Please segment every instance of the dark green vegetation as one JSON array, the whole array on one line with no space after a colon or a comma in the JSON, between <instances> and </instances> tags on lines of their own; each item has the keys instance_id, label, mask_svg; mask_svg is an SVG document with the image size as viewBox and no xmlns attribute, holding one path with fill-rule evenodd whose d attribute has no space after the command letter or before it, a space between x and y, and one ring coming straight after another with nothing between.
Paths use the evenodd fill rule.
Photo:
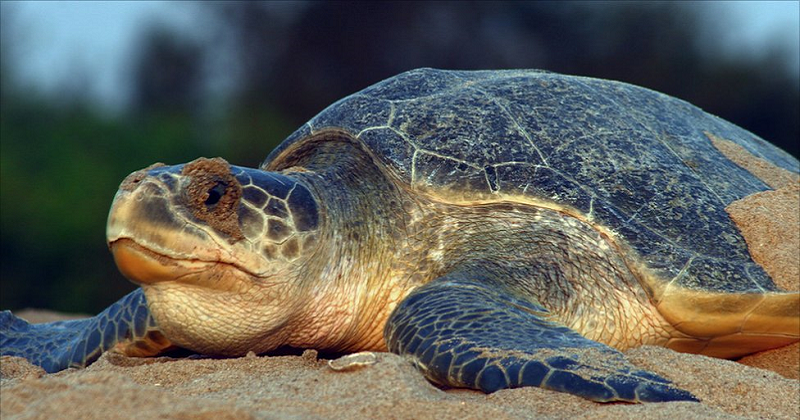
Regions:
<instances>
[{"instance_id":1,"label":"dark green vegetation","mask_svg":"<svg viewBox=\"0 0 800 420\"><path fill-rule=\"evenodd\" d=\"M200 144L198 131L191 119L184 115L158 115L129 120L105 118L88 109L59 109L40 102L13 101L2 105L0 132L2 139L0 150L0 217L3 289L0 295L0 307L40 306L61 310L84 310L90 313L135 287L121 276L114 265L105 242L105 226L109 206L120 182L129 172L153 163L155 159L167 162L179 162L191 160L199 155L224 155L230 153L225 147ZM264 156L270 148L267 139L280 137L286 133L263 130ZM238 155L239 159L255 167L261 159L260 155ZM272 121L271 115L265 115L261 120Z\"/></svg>"},{"instance_id":2,"label":"dark green vegetation","mask_svg":"<svg viewBox=\"0 0 800 420\"><path fill-rule=\"evenodd\" d=\"M105 219L117 185L127 174L157 161L183 163L199 156L222 156L236 165L255 166L290 132L333 101L384 78L415 67L470 68L535 68L626 81L674 95L746 128L796 155L800 136L798 78L783 67L780 55L768 52L745 62L711 56L701 46L699 35L710 31L702 26L694 10L685 4L601 5L537 3L474 3L456 9L443 4L346 4L310 3L292 10L248 3L186 5L218 24L207 29L219 43L202 42L164 28L152 28L143 35L139 53L131 59L133 95L130 110L120 116L110 116L82 102L80 86L70 86L63 98L44 98L8 77L14 56L7 53L15 40L6 33L9 14L3 14L0 116L0 309L19 309L27 306L97 313L133 287L117 271L105 244ZM205 61L219 56L220 51L229 51L221 67L235 73L238 84L227 106L203 91ZM721 34L712 32L710 43Z\"/></svg>"}]
</instances>

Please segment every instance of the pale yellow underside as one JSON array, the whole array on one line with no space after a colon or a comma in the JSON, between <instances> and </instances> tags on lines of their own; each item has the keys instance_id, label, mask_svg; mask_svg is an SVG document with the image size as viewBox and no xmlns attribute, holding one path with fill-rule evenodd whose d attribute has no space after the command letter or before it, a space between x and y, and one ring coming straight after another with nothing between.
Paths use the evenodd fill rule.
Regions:
<instances>
[{"instance_id":1,"label":"pale yellow underside","mask_svg":"<svg viewBox=\"0 0 800 420\"><path fill-rule=\"evenodd\" d=\"M800 292L735 294L692 290L677 287L667 286L660 297L657 307L662 316L678 330L689 337L675 337L670 339L666 346L679 351L724 358L735 358L755 352L778 347L795 342L800 341Z\"/></svg>"}]
</instances>

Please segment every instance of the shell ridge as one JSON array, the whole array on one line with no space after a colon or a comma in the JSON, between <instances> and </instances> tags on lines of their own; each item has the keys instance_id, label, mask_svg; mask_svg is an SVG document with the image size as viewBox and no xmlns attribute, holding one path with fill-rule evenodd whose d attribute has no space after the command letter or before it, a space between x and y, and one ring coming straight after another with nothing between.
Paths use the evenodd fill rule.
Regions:
<instances>
[{"instance_id":1,"label":"shell ridge","mask_svg":"<svg viewBox=\"0 0 800 420\"><path fill-rule=\"evenodd\" d=\"M549 166L547 160L541 151L536 145L532 138L525 128L520 123L516 117L509 111L505 104L501 102L500 98L490 92L477 88L473 88L477 91L480 92L492 100L492 102L496 104L514 125L518 132L523 136L538 155L544 166Z\"/></svg>"}]
</instances>

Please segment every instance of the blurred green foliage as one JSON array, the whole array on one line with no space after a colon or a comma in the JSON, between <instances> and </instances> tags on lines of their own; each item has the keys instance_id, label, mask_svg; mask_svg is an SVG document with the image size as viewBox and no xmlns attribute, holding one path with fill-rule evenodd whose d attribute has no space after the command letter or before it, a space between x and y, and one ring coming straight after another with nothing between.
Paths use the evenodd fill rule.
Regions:
<instances>
[{"instance_id":1,"label":"blurred green foliage","mask_svg":"<svg viewBox=\"0 0 800 420\"><path fill-rule=\"evenodd\" d=\"M232 141L225 148L221 142L201 142L200 138L210 134L200 132L191 116L179 113L152 115L131 120L104 117L89 108L59 107L40 101L4 98L0 111L0 225L0 250L2 254L0 307L15 309L22 307L44 307L57 310L94 312L100 310L135 287L118 273L105 243L105 226L108 209L120 182L129 173L154 163L154 157L171 164L189 161L201 156L225 156L255 166L288 131L270 112L247 119L223 125L237 129L210 131L220 138L273 139L272 144L265 140L257 154L239 142Z\"/></svg>"},{"instance_id":2,"label":"blurred green foliage","mask_svg":"<svg viewBox=\"0 0 800 420\"><path fill-rule=\"evenodd\" d=\"M185 118L156 119L137 124L102 118L88 109L59 109L39 101L7 100L0 110L0 209L3 292L0 296L0 307L15 308L21 305L47 307L62 310L94 310L106 303L98 296L102 290L112 289L119 295L133 288L109 264L97 262L110 260L104 237L107 210L119 183L128 173L151 163L152 156L162 156L166 160L180 161L187 159L196 147L189 147L193 125Z\"/></svg>"}]
</instances>

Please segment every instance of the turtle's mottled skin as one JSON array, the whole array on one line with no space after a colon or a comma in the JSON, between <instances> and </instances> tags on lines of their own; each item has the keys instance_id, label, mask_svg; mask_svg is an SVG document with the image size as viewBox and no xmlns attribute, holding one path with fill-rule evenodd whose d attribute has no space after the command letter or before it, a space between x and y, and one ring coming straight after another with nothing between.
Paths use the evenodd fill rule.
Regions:
<instances>
[{"instance_id":1,"label":"turtle's mottled skin","mask_svg":"<svg viewBox=\"0 0 800 420\"><path fill-rule=\"evenodd\" d=\"M334 103L283 142L258 170L233 166L221 159L200 159L184 165L151 167L130 175L121 186L109 215L108 240L121 272L142 287L93 319L32 326L6 312L1 319L2 354L21 355L51 371L85 365L110 347L134 355L155 354L174 345L207 354L230 355L269 351L283 345L344 351L387 350L410 356L429 379L442 385L491 390L531 385L576 394L597 401L663 401L696 399L663 378L632 366L619 351L646 343L721 357L737 356L798 341L800 294L778 290L763 268L752 260L742 235L724 209L734 201L770 189L761 179L727 159L710 139L729 139L777 169L798 173L798 161L754 135L682 101L623 83L533 71L445 71L421 69L399 75Z\"/></svg>"}]
</instances>

